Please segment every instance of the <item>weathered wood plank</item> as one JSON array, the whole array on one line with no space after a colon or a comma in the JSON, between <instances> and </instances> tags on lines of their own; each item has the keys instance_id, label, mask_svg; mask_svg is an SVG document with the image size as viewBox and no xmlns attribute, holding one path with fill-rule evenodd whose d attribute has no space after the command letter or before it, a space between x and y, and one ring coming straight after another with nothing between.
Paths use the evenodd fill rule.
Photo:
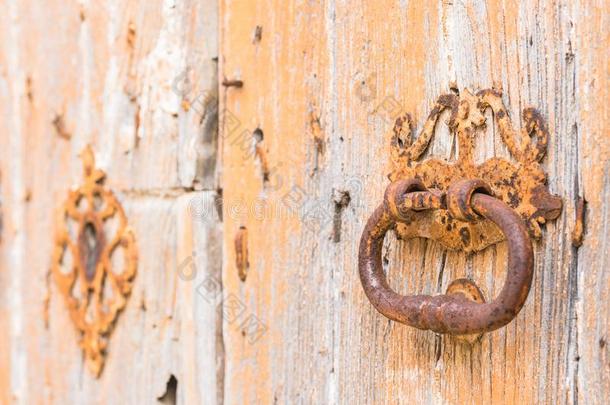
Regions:
<instances>
[{"instance_id":1,"label":"weathered wood plank","mask_svg":"<svg viewBox=\"0 0 610 405\"><path fill-rule=\"evenodd\" d=\"M267 323L270 331L254 345L248 345L239 330L225 326L228 402L413 403L601 403L608 394L607 316L608 275L602 258L609 255L604 225L609 214L602 204L610 195L607 181L608 123L605 92L608 74L603 48L609 37L603 26L607 2L446 2L334 2L316 3L224 0L221 6L221 76L242 79L244 88L228 88L221 96L221 111L238 119L241 126L235 130L228 119L221 128L225 206L225 256L223 276L227 293L235 293ZM522 313L508 327L487 335L471 348L451 339L393 324L375 312L362 293L357 274L357 244L365 221L384 191L391 121L384 119L381 103L390 95L421 125L438 95L449 91L451 82L461 89L501 87L512 118L519 123L521 110L527 106L539 107L551 130L548 155L543 164L548 173L550 190L564 198L565 210L556 222L547 224L542 242L536 242L536 268L532 292ZM445 251L433 242L387 240L391 284L402 293L442 293L453 278L467 276L475 280L489 298L498 292L505 278L506 247L500 244L472 257ZM350 191L351 204L340 212L342 226L339 244L331 225L312 233L300 214L262 222L236 209L260 200L273 207L283 206L283 198L296 186L303 189L303 201L334 216L333 191ZM263 148L284 183L276 190L262 180L260 156L243 153L254 148L251 133L258 126L264 131ZM576 197L583 195L589 201L586 243L578 252L570 243ZM250 270L246 282L238 280L232 241L240 225L248 228ZM495 155L508 156L497 131L491 126L477 151L478 162ZM446 128L436 137L428 154L451 157L456 150ZM262 27L262 40L252 40L257 25ZM245 149L238 137L245 130Z\"/></svg>"},{"instance_id":2,"label":"weathered wood plank","mask_svg":"<svg viewBox=\"0 0 610 405\"><path fill-rule=\"evenodd\" d=\"M208 277L219 278L221 250L219 218L194 216L191 203L213 206L217 187L216 171L217 3L213 1L46 2L8 1L0 9L0 118L3 229L1 246L0 297L0 403L144 403L171 402L175 390L178 403L222 403L223 365L220 310L200 297L196 287ZM76 332L49 272L57 214L71 186L82 181L82 166L78 155L87 143L93 147L99 165L107 174L107 182L124 206L138 246L139 266L132 293L110 339L105 369L99 379L94 379L85 367ZM180 278L177 267L191 256L198 273L192 281ZM167 384L172 374L178 385Z\"/></svg>"}]
</instances>

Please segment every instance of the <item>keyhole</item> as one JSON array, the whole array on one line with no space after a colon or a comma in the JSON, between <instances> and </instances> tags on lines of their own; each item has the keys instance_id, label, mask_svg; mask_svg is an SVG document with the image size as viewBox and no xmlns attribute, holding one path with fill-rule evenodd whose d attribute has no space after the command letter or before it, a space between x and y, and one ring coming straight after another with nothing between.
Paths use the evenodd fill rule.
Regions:
<instances>
[{"instance_id":1,"label":"keyhole","mask_svg":"<svg viewBox=\"0 0 610 405\"><path fill-rule=\"evenodd\" d=\"M85 271L86 277L89 281L92 280L95 274L96 265L99 257L99 247L97 235L95 228L90 222L85 225L83 242L80 248L84 248L85 266Z\"/></svg>"}]
</instances>

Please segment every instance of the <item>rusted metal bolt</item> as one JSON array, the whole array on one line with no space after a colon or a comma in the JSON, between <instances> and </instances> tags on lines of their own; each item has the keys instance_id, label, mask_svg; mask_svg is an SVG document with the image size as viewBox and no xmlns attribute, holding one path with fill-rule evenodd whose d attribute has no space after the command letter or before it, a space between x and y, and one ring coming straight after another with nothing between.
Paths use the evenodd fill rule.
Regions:
<instances>
[{"instance_id":1,"label":"rusted metal bolt","mask_svg":"<svg viewBox=\"0 0 610 405\"><path fill-rule=\"evenodd\" d=\"M231 87L242 88L244 83L243 82L242 80L233 79L233 80L224 79L222 83L223 86L226 87Z\"/></svg>"}]
</instances>

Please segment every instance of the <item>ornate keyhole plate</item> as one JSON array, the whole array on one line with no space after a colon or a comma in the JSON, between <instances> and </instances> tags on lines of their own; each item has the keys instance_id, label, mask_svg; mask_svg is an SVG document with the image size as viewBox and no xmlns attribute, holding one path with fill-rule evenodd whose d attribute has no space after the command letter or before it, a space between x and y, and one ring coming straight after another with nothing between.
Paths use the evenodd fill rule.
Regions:
<instances>
[{"instance_id":1,"label":"ornate keyhole plate","mask_svg":"<svg viewBox=\"0 0 610 405\"><path fill-rule=\"evenodd\" d=\"M489 185L494 196L502 200L517 212L525 222L531 236L537 240L541 235L540 224L558 217L562 208L561 198L550 193L547 186L547 177L539 163L545 155L548 141L548 131L542 116L533 108L523 109L523 129L516 131L503 103L501 92L494 89L485 89L474 94L467 89L459 93L441 95L430 113L417 139L413 140L413 123L410 114L403 114L396 119L391 140L391 155L393 169L388 177L392 182L402 179L419 179L427 188L446 191L451 184L463 179L481 179ZM470 252L479 251L490 245L504 240L504 236L492 222L482 219L474 223L461 221L450 216L446 209L418 213L410 212L405 222L397 224L396 233L401 238L425 237L439 241L446 247ZM492 110L502 140L515 162L497 157L492 158L478 165L474 163L474 141L487 123L484 113L487 108ZM458 157L455 163L436 158L421 160L434 134L440 115L445 109L450 111L448 126L457 139Z\"/></svg>"},{"instance_id":2,"label":"ornate keyhole plate","mask_svg":"<svg viewBox=\"0 0 610 405\"><path fill-rule=\"evenodd\" d=\"M81 335L80 343L90 369L97 377L100 373L103 367L108 338L119 313L125 306L137 268L137 253L134 236L128 225L124 210L112 192L102 184L106 174L95 167L93 151L88 146L82 153L85 179L82 185L70 191L61 211L56 232L55 247L52 262L52 272L60 292L64 296L71 318Z\"/></svg>"}]
</instances>

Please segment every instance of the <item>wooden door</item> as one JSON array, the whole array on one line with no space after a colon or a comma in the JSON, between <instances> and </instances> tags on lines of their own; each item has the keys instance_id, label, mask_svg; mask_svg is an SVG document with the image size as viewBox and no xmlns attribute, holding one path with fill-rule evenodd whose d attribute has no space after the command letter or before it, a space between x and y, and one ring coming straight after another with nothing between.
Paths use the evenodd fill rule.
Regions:
<instances>
[{"instance_id":1,"label":"wooden door","mask_svg":"<svg viewBox=\"0 0 610 405\"><path fill-rule=\"evenodd\" d=\"M195 287L208 275L220 276L221 253L219 221L203 221L192 213L217 195L216 150L217 26L217 4L213 1L164 2L160 1L99 2L3 1L0 14L0 67L2 155L2 270L0 274L0 359L0 403L43 404L96 404L207 403L222 399L221 335L217 308L198 298ZM70 190L85 183L82 156L88 144L95 155L95 167L107 173L103 184L112 191L122 206L137 247L137 269L128 299L108 338L104 365L98 378L93 374L79 344L83 334L76 329L51 269L62 212ZM191 265L198 267L194 282ZM182 99L194 100L190 109Z\"/></svg>"},{"instance_id":2,"label":"wooden door","mask_svg":"<svg viewBox=\"0 0 610 405\"><path fill-rule=\"evenodd\" d=\"M0 360L0 403L315 403L522 404L537 403L604 404L610 397L608 228L610 216L608 85L608 1L268 1L235 0L209 1L47 2L44 6L25 0L5 2L0 12L1 182ZM534 279L525 306L512 322L472 343L392 322L376 311L363 292L358 273L358 248L364 225L382 197L393 169L391 142L397 118L410 114L417 137L440 95L495 88L517 130L524 125L523 109L535 107L548 126L549 138L541 169L547 174L549 191L564 201L560 216L541 225L541 237L534 241ZM137 269L131 291L108 337L101 373L95 377L79 344L80 336L51 270L59 219L70 188L83 182L81 155L88 145L124 211L137 247ZM401 294L443 294L452 280L465 277L477 283L488 300L497 295L506 278L507 247L505 241L470 255L425 238L400 240L392 233L384 242L384 261L391 286ZM473 157L478 164L495 156L514 161L503 139L495 116L486 109L487 128L475 137ZM455 160L460 152L444 112L423 158ZM578 200L585 201L583 216L577 215ZM575 237L582 224L582 245Z\"/></svg>"}]
</instances>

